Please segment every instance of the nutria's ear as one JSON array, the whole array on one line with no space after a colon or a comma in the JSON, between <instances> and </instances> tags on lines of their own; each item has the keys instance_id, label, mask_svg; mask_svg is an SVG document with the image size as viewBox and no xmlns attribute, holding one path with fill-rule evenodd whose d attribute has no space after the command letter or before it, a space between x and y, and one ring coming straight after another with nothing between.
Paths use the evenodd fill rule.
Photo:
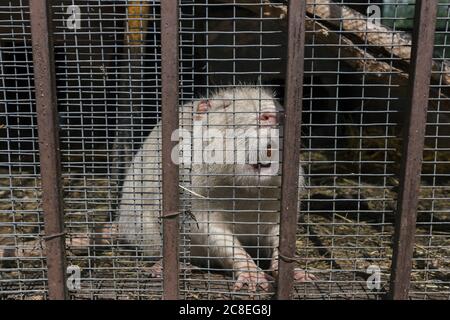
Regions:
<instances>
[{"instance_id":1,"label":"nutria's ear","mask_svg":"<svg viewBox=\"0 0 450 320\"><path fill-rule=\"evenodd\" d=\"M199 113L204 113L211 109L211 104L209 100L200 100L196 105L196 112Z\"/></svg>"},{"instance_id":2,"label":"nutria's ear","mask_svg":"<svg viewBox=\"0 0 450 320\"><path fill-rule=\"evenodd\" d=\"M222 96L218 96L211 100L201 100L195 101L193 105L194 117L195 120L202 120L206 117L206 113L211 110L218 111L222 109L224 109L232 105L232 101Z\"/></svg>"},{"instance_id":3,"label":"nutria's ear","mask_svg":"<svg viewBox=\"0 0 450 320\"><path fill-rule=\"evenodd\" d=\"M204 119L205 118L205 114L211 109L211 104L209 100L202 100L194 102L194 120L200 121Z\"/></svg>"}]
</instances>

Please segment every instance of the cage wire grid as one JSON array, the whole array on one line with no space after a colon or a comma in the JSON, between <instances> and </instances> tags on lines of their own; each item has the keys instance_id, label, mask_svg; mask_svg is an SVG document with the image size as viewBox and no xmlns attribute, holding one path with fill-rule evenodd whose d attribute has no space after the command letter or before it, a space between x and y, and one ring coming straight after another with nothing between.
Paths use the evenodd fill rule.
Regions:
<instances>
[{"instance_id":1,"label":"cage wire grid","mask_svg":"<svg viewBox=\"0 0 450 320\"><path fill-rule=\"evenodd\" d=\"M1 4L1 50L0 54L1 82L1 142L1 156L2 160L0 185L1 203L0 237L2 246L7 243L17 247L29 240L37 238L42 231L43 223L39 204L41 193L37 151L36 118L34 107L34 94L30 40L29 15L27 4L23 1L19 1L14 4ZM34 248L36 256L19 259L12 259L4 258L0 275L0 291L14 297L32 296L45 294L46 284L46 264L44 252L39 248Z\"/></svg>"},{"instance_id":2,"label":"cage wire grid","mask_svg":"<svg viewBox=\"0 0 450 320\"><path fill-rule=\"evenodd\" d=\"M449 207L448 203L449 189L448 177L449 151L448 140L449 136L448 129L450 124L444 91L446 90L445 78L447 74L445 67L433 69L433 76L437 79L431 86L430 104L432 105L428 112L426 138L426 145L424 151L424 160L421 174L422 186L418 214L419 214L413 263L411 295L415 295L423 299L432 299L437 297L441 299L448 299L449 295L448 277L449 273L449 259L447 254L449 246L448 221ZM437 39L434 50L439 53L433 58L436 64L443 62L448 54L449 7L441 2L439 8Z\"/></svg>"},{"instance_id":3,"label":"cage wire grid","mask_svg":"<svg viewBox=\"0 0 450 320\"><path fill-rule=\"evenodd\" d=\"M88 12L87 16L81 19L82 26L79 32L68 31L64 24L67 18L66 9L71 2L65 1L54 6L55 24L60 26L58 31L63 38L60 49L61 70L65 84L61 89L65 95L62 118L66 120L62 129L65 133L62 141L66 146L63 150L63 165L66 169L63 175L66 182L66 226L73 235L79 235L81 239L91 238L105 230L100 227L104 224L111 226L115 218L114 211L118 207L120 189L119 178L121 168L130 164L125 152L114 153L113 149L135 152L134 144L142 143L149 128L148 122L159 121L160 106L158 100L160 89L159 78L148 79L145 75L158 73L160 69L160 54L157 49L159 43L159 13L151 2L144 6L137 22L141 36L147 39L147 43L141 42L133 48L125 47L129 37L126 30L126 17L131 16L131 3L121 2L105 4L98 1L86 1L80 6L81 12ZM68 255L69 263L82 267L83 288L81 297L93 299L98 297L119 299L130 298L157 297L161 290L161 283L143 276L145 263L141 261L139 249L129 248L118 243L107 250L95 249L95 241L93 246L81 245L82 254ZM80 113L84 115L78 125L79 132L74 132L73 118L78 120ZM148 20L148 29L143 28ZM158 161L159 156L155 155L154 161ZM141 54L135 52L137 46Z\"/></svg>"},{"instance_id":4,"label":"cage wire grid","mask_svg":"<svg viewBox=\"0 0 450 320\"><path fill-rule=\"evenodd\" d=\"M402 142L401 138L409 59L401 55L408 50L413 15L404 15L414 5L403 1L335 1L309 0L307 10L304 91L301 133L301 159L306 185L302 195L296 245L299 266L318 277L314 282L294 284L294 299L381 299L388 290ZM136 233L137 245L122 243L115 229L122 198L127 193L139 220L147 212L159 213L161 209L161 173L157 166L161 161L160 151L140 159L135 157L143 145L161 146L161 135L148 136L161 120L161 32L160 1L52 0L63 188L67 264L81 267L81 289L68 291L71 299L161 299L163 280L150 277L152 264L162 257L160 244L147 245ZM0 131L1 137L0 206L0 248L8 248L7 252L22 250L23 256L0 256L0 299L43 299L48 295L45 253L42 247L43 225L31 38L28 0L10 0L0 5L0 61L1 83ZM261 1L180 0L180 122L188 127L193 111L181 108L198 98L214 100L214 90L253 85L274 90L277 98L283 103L287 39L286 1ZM410 296L414 299L446 299L450 298L449 261L449 117L446 66L449 4L440 0L434 63L441 68L433 69L430 93ZM195 266L190 265L192 244L189 238L196 190L208 197L213 197L215 172L208 171L202 185L192 186L199 174L188 169L180 171L180 260L180 295L186 299L269 299L274 293L233 291L236 276L210 264ZM344 14L366 14L367 5L377 4L385 10L381 23L390 27L387 34L363 28L366 17L358 23ZM269 269L263 242L266 237L259 228L253 256L265 270ZM263 201L278 195L275 189L269 196L261 187L257 197L257 226L265 228ZM81 28L69 29L67 7L77 5L81 12ZM230 203L232 222L240 212L238 194L234 192L224 199ZM381 283L378 288L368 289L369 267L379 270ZM231 123L236 123L240 98L233 90ZM263 101L261 88L257 97L246 98L247 103L255 103L259 115ZM144 176L148 162L156 166L154 177ZM372 41L380 33L386 41L382 49ZM129 188L123 185L130 172L135 175ZM145 234L146 226L136 222L135 230ZM229 173L235 187L239 172ZM157 214L150 224L162 220ZM210 203L204 212L215 210ZM149 185L158 187L149 191L144 188Z\"/></svg>"}]
</instances>

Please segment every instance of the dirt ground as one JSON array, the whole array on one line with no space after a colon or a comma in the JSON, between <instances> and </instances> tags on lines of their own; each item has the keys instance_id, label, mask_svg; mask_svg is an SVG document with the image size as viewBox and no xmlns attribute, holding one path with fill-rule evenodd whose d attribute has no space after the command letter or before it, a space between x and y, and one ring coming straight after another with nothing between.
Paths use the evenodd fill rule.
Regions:
<instances>
[{"instance_id":1,"label":"dirt ground","mask_svg":"<svg viewBox=\"0 0 450 320\"><path fill-rule=\"evenodd\" d=\"M314 299L382 299L388 290L392 250L394 218L400 158L400 140L375 138L386 134L369 126L358 135L365 138L349 140L347 150L328 152L302 152L302 158L308 185L303 195L301 218L298 225L297 247L298 265L318 278L313 283L295 284L295 297ZM81 266L81 290L71 292L71 298L79 299L159 299L161 295L161 281L148 277L148 269L153 262L143 259L137 248L129 248L116 244L104 247L93 245L88 248L78 248L74 239L77 235L95 232L96 228L112 222L114 207L117 203L116 187L110 181L108 176L91 169L79 159L65 159L63 178L66 228L68 241L68 263ZM450 299L450 190L448 173L450 169L450 155L444 148L442 152L425 151L413 264L411 298L424 299ZM44 233L40 199L41 193L38 174L20 169L0 168L0 248L7 246L18 247L37 242ZM31 256L19 258L4 257L0 266L0 299L22 298L31 299L43 299L46 292L46 269L42 246L34 245ZM232 291L233 279L229 274L189 267L186 251L182 259L184 267L180 275L180 289L185 298L231 299L272 298L274 293L250 294ZM369 265L379 269L381 282L378 288L368 289L367 282ZM188 241L182 237L182 245Z\"/></svg>"},{"instance_id":2,"label":"dirt ground","mask_svg":"<svg viewBox=\"0 0 450 320\"><path fill-rule=\"evenodd\" d=\"M310 181L302 206L303 215L299 223L297 243L299 266L316 275L317 282L295 285L295 297L313 299L382 299L388 290L390 266L392 253L393 217L397 181L393 178L382 187L348 178L319 178ZM115 246L107 248L92 247L81 251L69 246L68 251L68 263L81 266L82 273L82 289L70 293L73 299L159 299L161 295L161 281L149 278L147 271L152 262L141 259L137 250ZM422 189L413 266L411 297L419 299L448 299L450 295L450 245L449 192L448 187L428 187L425 182ZM43 223L40 204L39 180L31 174L2 170L0 182L0 246L25 244L30 240L37 240L43 233ZM110 221L111 200L113 196L107 176L72 172L64 174L65 220L69 238L74 234L92 231L95 226ZM24 298L29 299L45 299L46 273L42 249L38 247L32 257L4 260L0 270L0 299ZM182 296L192 299L271 299L274 293L261 293L254 295L232 292L233 281L231 275L192 268L187 266L180 274ZM370 265L377 265L381 273L380 289L368 290L366 282L369 275L366 271ZM321 156L308 154L304 158L315 160ZM312 173L320 172L321 168L316 167Z\"/></svg>"}]
</instances>

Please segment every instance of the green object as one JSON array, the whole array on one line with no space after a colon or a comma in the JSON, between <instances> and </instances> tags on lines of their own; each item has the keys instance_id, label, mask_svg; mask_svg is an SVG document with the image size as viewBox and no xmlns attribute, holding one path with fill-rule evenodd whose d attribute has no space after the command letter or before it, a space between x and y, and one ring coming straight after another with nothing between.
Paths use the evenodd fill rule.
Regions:
<instances>
[{"instance_id":1,"label":"green object","mask_svg":"<svg viewBox=\"0 0 450 320\"><path fill-rule=\"evenodd\" d=\"M411 31L413 26L413 20L415 8L415 0L383 0L382 17L382 23L396 30L400 30ZM445 31L450 28L450 0L440 0L439 3L438 14L437 31ZM446 39L448 35L438 33L436 36L436 40L435 57L443 57L444 51L444 44L446 48L449 42L450 44L450 39ZM450 58L450 48L445 49L445 58Z\"/></svg>"}]
</instances>

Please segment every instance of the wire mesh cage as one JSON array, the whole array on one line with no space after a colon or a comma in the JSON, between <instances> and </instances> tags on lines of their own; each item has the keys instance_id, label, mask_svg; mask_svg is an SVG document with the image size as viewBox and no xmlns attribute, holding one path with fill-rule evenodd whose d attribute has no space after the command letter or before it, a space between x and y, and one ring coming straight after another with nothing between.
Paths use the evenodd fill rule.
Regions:
<instances>
[{"instance_id":1,"label":"wire mesh cage","mask_svg":"<svg viewBox=\"0 0 450 320\"><path fill-rule=\"evenodd\" d=\"M446 93L446 59L448 55L447 41L449 9L447 3L441 2L438 8L436 39L433 62L434 66L432 76L433 81L430 88L429 108L427 117L424 156L421 174L421 184L416 237L415 241L411 295L424 299L431 299L437 297L441 299L448 299L449 295L448 277L449 263L448 255L449 239L448 230L449 224L448 219L449 207L448 203L449 187L448 183L449 147L449 122Z\"/></svg>"},{"instance_id":2,"label":"wire mesh cage","mask_svg":"<svg viewBox=\"0 0 450 320\"><path fill-rule=\"evenodd\" d=\"M22 246L26 249L32 249L35 254L31 257L8 257L8 253L2 256L2 266L0 279L2 296L5 292L12 297L31 297L45 294L47 273L45 256L42 248L28 245L29 241L38 238L42 232L43 227L42 212L40 206L40 199L41 195L38 148L37 143L36 120L34 93L32 56L30 43L31 33L29 21L29 12L27 3L20 1L14 3L1 3L1 32L1 98L2 102L0 107L1 117L1 182L0 186L1 200L0 226L1 230L1 245L9 244L14 247Z\"/></svg>"},{"instance_id":3,"label":"wire mesh cage","mask_svg":"<svg viewBox=\"0 0 450 320\"><path fill-rule=\"evenodd\" d=\"M157 1L54 0L49 2L50 72L54 85L58 149L55 173L47 171L43 124L37 122L51 112L40 105L40 98L53 89L40 87L39 42L45 48L48 42L31 25L30 9L38 0L8 0L0 4L0 299L51 299L53 268L63 270L68 284L61 292L70 299L160 299L174 285L183 299L270 299L283 286L278 270L293 265L293 299L382 299L391 294L403 272L410 282L409 299L450 299L449 113L447 51L449 1L437 1L437 19L430 85L427 107L414 103L414 84L427 83L426 61L417 64L428 44L417 41L425 27L423 1L383 0L352 1L306 0L304 13L297 13L306 32L297 33L288 8L304 1L201 0ZM404 169L422 155L409 156L404 147L414 142L409 133L414 106L427 111L421 173ZM287 226L283 226L288 177L294 194L299 183L299 203L296 217L295 258L284 255ZM61 232L48 232L49 215L43 207L50 189L43 190L45 176L61 180ZM408 209L402 196L410 190L413 204L415 191L406 187L414 178L420 179L416 227L398 230ZM59 268L44 250L55 238L64 240ZM178 147L167 154L165 125L179 128L170 145ZM293 141L289 128L294 102L299 114ZM303 70L296 70L295 44L300 45ZM398 253L411 245L412 260ZM300 153L299 166L285 163ZM177 115L167 115L175 98ZM168 155L179 167L167 166ZM292 169L290 178L283 173L287 165ZM303 93L303 98L293 95L293 88ZM166 178L174 167L172 183Z\"/></svg>"}]
</instances>

